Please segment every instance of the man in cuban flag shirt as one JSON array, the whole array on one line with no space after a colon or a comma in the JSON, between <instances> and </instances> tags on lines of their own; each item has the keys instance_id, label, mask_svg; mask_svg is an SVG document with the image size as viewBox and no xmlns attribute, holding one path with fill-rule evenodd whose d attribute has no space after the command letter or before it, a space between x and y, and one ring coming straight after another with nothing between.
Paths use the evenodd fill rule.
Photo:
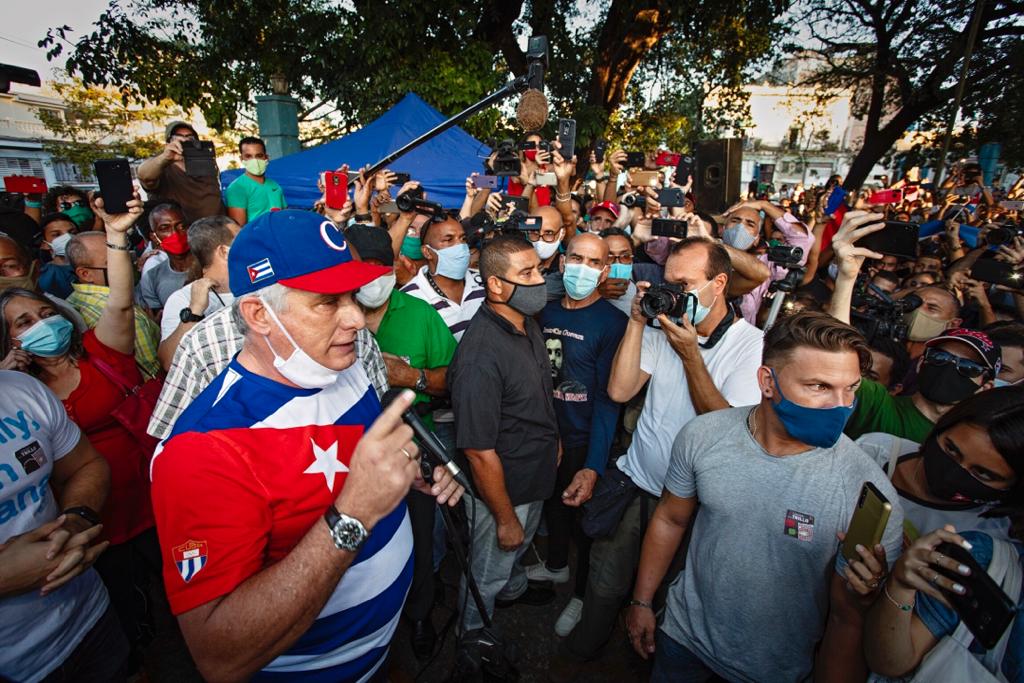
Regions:
<instances>
[{"instance_id":1,"label":"man in cuban flag shirt","mask_svg":"<svg viewBox=\"0 0 1024 683\"><path fill-rule=\"evenodd\" d=\"M354 351L355 334L366 324L353 293L387 270L355 260L342 232L331 221L311 212L288 210L268 213L245 225L228 254L235 315L247 335L242 350L179 418L171 435L161 445L151 465L152 491L168 598L197 666L208 681L261 680L342 681L383 681L385 658L413 575L412 536L404 499L411 486L436 496L439 503L455 504L464 492L443 468L435 468L433 486L427 487L419 473L418 451L400 417L414 396L410 390L384 411Z\"/></svg>"}]
</instances>

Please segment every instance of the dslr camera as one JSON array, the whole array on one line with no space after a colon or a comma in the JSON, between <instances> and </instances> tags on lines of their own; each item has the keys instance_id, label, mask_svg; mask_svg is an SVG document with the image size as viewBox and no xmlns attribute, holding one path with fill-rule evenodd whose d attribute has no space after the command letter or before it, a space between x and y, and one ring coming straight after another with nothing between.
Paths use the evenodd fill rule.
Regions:
<instances>
[{"instance_id":1,"label":"dslr camera","mask_svg":"<svg viewBox=\"0 0 1024 683\"><path fill-rule=\"evenodd\" d=\"M521 164L514 141L510 139L505 139L498 143L496 150L496 155L493 162L493 172L495 176L512 177L518 176L521 172Z\"/></svg>"},{"instance_id":2,"label":"dslr camera","mask_svg":"<svg viewBox=\"0 0 1024 683\"><path fill-rule=\"evenodd\" d=\"M768 260L782 267L792 268L800 265L803 255L803 251L801 247L784 244L771 243L767 250L767 256Z\"/></svg>"},{"instance_id":3,"label":"dslr camera","mask_svg":"<svg viewBox=\"0 0 1024 683\"><path fill-rule=\"evenodd\" d=\"M421 185L398 195L395 199L396 207L402 212L407 212L414 211L420 214L441 218L445 217L445 211L441 205L424 199L424 191Z\"/></svg>"},{"instance_id":4,"label":"dslr camera","mask_svg":"<svg viewBox=\"0 0 1024 683\"><path fill-rule=\"evenodd\" d=\"M621 201L623 205L629 208L637 207L640 208L646 208L647 202L647 196L637 193L630 193L623 196Z\"/></svg>"},{"instance_id":5,"label":"dslr camera","mask_svg":"<svg viewBox=\"0 0 1024 683\"><path fill-rule=\"evenodd\" d=\"M680 285L667 283L650 286L640 301L641 312L647 319L654 319L663 314L672 317L680 318L685 314L688 298L693 295L684 291Z\"/></svg>"},{"instance_id":6,"label":"dslr camera","mask_svg":"<svg viewBox=\"0 0 1024 683\"><path fill-rule=\"evenodd\" d=\"M1024 237L1024 228L1020 225L1009 223L1008 222L986 231L985 238L986 243L993 246L998 246L1011 243L1015 237Z\"/></svg>"},{"instance_id":7,"label":"dslr camera","mask_svg":"<svg viewBox=\"0 0 1024 683\"><path fill-rule=\"evenodd\" d=\"M878 338L888 338L899 343L905 341L909 331L904 316L922 305L922 300L917 294L909 294L899 299L894 299L878 290L878 295L870 293L866 277L860 276L851 302L852 306L861 310L851 310L851 322L865 337L869 343Z\"/></svg>"}]
</instances>

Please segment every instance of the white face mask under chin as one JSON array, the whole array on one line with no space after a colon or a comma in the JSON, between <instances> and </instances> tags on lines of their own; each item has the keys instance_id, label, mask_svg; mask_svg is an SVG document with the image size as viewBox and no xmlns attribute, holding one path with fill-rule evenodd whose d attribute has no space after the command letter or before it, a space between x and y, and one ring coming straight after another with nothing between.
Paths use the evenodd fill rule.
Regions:
<instances>
[{"instance_id":1,"label":"white face mask under chin","mask_svg":"<svg viewBox=\"0 0 1024 683\"><path fill-rule=\"evenodd\" d=\"M307 389L319 389L329 386L337 381L340 372L322 365L311 358L306 352L302 350L285 328L268 302L260 297L269 315L294 348L293 353L286 359L279 356L270 343L268 337L264 337L268 347L274 356L274 366L281 375L299 387Z\"/></svg>"}]
</instances>

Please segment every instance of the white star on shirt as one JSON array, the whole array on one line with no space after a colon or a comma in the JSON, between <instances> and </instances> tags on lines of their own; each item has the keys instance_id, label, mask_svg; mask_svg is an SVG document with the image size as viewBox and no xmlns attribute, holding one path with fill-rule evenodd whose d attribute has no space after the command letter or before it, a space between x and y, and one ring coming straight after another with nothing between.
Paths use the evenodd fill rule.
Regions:
<instances>
[{"instance_id":1,"label":"white star on shirt","mask_svg":"<svg viewBox=\"0 0 1024 683\"><path fill-rule=\"evenodd\" d=\"M337 458L337 442L334 442L331 446L326 449L320 448L312 438L311 441L313 450L314 462L303 472L307 474L314 474L319 473L324 475L328 488L332 493L336 473L348 472L349 468Z\"/></svg>"}]
</instances>

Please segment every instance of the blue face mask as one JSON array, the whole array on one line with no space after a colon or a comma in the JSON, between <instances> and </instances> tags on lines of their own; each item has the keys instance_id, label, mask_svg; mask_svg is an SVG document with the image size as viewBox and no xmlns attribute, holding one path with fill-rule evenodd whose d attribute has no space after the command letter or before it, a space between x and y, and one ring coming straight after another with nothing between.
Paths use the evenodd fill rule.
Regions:
<instances>
[{"instance_id":1,"label":"blue face mask","mask_svg":"<svg viewBox=\"0 0 1024 683\"><path fill-rule=\"evenodd\" d=\"M722 241L726 244L739 250L744 251L751 247L756 240L756 237L751 235L742 223L737 223L723 230Z\"/></svg>"},{"instance_id":2,"label":"blue face mask","mask_svg":"<svg viewBox=\"0 0 1024 683\"><path fill-rule=\"evenodd\" d=\"M33 355L41 357L57 357L67 353L71 343L73 330L73 324L59 314L41 320L17 337L23 350Z\"/></svg>"},{"instance_id":3,"label":"blue face mask","mask_svg":"<svg viewBox=\"0 0 1024 683\"><path fill-rule=\"evenodd\" d=\"M467 244L462 243L438 250L428 246L438 257L436 274L455 280L463 280L470 264L470 251Z\"/></svg>"},{"instance_id":4,"label":"blue face mask","mask_svg":"<svg viewBox=\"0 0 1024 683\"><path fill-rule=\"evenodd\" d=\"M710 306L706 306L701 303L699 299L699 293L711 284L709 280L706 284L698 289L687 292L686 313L693 325L699 325L710 311Z\"/></svg>"},{"instance_id":5,"label":"blue face mask","mask_svg":"<svg viewBox=\"0 0 1024 683\"><path fill-rule=\"evenodd\" d=\"M563 276L563 284L569 297L575 300L583 300L592 294L598 285L600 277L602 271L582 264L565 264Z\"/></svg>"},{"instance_id":6,"label":"blue face mask","mask_svg":"<svg viewBox=\"0 0 1024 683\"><path fill-rule=\"evenodd\" d=\"M633 267L633 264L612 263L610 267L609 274L609 279L618 279L631 280Z\"/></svg>"},{"instance_id":7,"label":"blue face mask","mask_svg":"<svg viewBox=\"0 0 1024 683\"><path fill-rule=\"evenodd\" d=\"M812 408L796 404L786 399L781 390L773 368L771 372L780 401L773 404L774 411L791 437L810 446L825 448L831 448L839 441L848 420L856 407L856 398L851 406L838 406L830 408Z\"/></svg>"},{"instance_id":8,"label":"blue face mask","mask_svg":"<svg viewBox=\"0 0 1024 683\"><path fill-rule=\"evenodd\" d=\"M997 388L1011 386L1016 386L1022 382L1019 380L1012 382L1004 379L996 378L994 380L994 387Z\"/></svg>"}]
</instances>

